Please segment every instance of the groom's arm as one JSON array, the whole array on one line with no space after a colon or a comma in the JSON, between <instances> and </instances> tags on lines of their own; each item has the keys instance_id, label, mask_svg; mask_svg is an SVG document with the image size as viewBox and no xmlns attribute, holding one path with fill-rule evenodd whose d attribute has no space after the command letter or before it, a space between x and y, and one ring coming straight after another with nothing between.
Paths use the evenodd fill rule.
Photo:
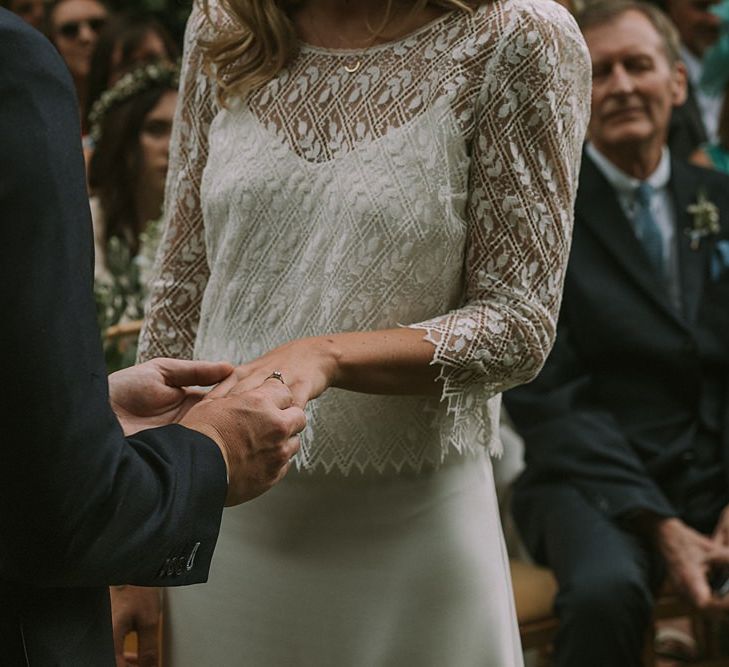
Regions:
<instances>
[{"instance_id":1,"label":"groom's arm","mask_svg":"<svg viewBox=\"0 0 729 667\"><path fill-rule=\"evenodd\" d=\"M178 426L149 430L126 440L108 402L107 381L96 322L93 295L92 236L80 143L80 129L72 83L60 58L46 39L0 8L0 314L0 352L3 356L0 394L0 579L32 581L39 585L93 585L119 582L178 584L205 581L217 534L226 490L226 468L219 449L208 437Z\"/></svg>"}]
</instances>

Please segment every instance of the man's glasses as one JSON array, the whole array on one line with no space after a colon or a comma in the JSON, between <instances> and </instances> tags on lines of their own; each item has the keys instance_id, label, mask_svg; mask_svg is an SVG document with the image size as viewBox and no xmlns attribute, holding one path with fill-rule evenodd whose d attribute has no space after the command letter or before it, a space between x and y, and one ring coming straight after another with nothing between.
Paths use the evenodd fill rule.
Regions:
<instances>
[{"instance_id":1,"label":"man's glasses","mask_svg":"<svg viewBox=\"0 0 729 667\"><path fill-rule=\"evenodd\" d=\"M106 18L99 17L99 18L84 19L79 21L70 21L63 23L57 28L56 32L64 37L68 39L75 39L79 36L82 25L87 25L97 36L101 31L106 23Z\"/></svg>"}]
</instances>

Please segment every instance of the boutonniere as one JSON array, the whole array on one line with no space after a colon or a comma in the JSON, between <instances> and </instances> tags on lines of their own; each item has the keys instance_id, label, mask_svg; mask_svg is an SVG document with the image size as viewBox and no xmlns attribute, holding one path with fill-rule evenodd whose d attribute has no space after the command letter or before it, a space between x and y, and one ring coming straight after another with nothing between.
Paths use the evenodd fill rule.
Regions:
<instances>
[{"instance_id":1,"label":"boutonniere","mask_svg":"<svg viewBox=\"0 0 729 667\"><path fill-rule=\"evenodd\" d=\"M707 198L705 192L700 191L698 195L696 203L689 205L687 208L688 213L692 216L692 226L684 231L691 241L690 246L692 250L699 250L700 242L704 237L711 235L718 234L720 230L719 217L719 210L717 206Z\"/></svg>"}]
</instances>

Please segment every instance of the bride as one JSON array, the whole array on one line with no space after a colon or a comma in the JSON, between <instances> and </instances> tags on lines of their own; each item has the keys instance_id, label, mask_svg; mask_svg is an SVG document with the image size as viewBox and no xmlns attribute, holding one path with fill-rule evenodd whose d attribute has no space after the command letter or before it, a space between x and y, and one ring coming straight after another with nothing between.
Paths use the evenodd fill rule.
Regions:
<instances>
[{"instance_id":1,"label":"bride","mask_svg":"<svg viewBox=\"0 0 729 667\"><path fill-rule=\"evenodd\" d=\"M498 454L499 393L536 375L552 345L568 251L581 146L588 115L590 67L583 41L570 15L557 4L543 0L413 0L208 0L189 20L167 191L167 221L140 350L142 360L160 355L230 360L238 364L237 376L255 387L276 370L308 413L308 426L288 477L266 496L226 513L208 585L169 591L164 654L171 665L332 666L429 665L510 667L523 664L489 455Z\"/></svg>"}]
</instances>

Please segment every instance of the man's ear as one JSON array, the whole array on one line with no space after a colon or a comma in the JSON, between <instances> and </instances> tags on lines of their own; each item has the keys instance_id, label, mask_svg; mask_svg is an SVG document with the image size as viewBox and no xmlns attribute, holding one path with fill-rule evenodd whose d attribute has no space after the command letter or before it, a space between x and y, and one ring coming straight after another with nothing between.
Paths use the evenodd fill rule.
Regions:
<instances>
[{"instance_id":1,"label":"man's ear","mask_svg":"<svg viewBox=\"0 0 729 667\"><path fill-rule=\"evenodd\" d=\"M686 101L688 92L688 76L685 64L680 60L675 63L673 70L671 85L672 101L673 106L680 106Z\"/></svg>"}]
</instances>

